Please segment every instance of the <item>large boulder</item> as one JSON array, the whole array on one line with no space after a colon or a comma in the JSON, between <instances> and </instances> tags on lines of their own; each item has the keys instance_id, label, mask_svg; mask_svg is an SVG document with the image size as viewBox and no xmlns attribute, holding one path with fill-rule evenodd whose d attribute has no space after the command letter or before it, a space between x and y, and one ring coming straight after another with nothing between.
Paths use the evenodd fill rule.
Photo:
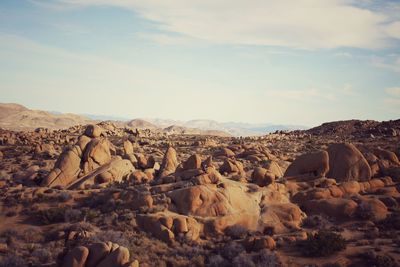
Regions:
<instances>
[{"instance_id":1,"label":"large boulder","mask_svg":"<svg viewBox=\"0 0 400 267\"><path fill-rule=\"evenodd\" d=\"M329 169L329 157L327 151L319 151L314 153L306 154L302 155L296 158L288 168L284 175L285 177L292 176L306 175L312 177L316 178L325 176Z\"/></svg>"},{"instance_id":2,"label":"large boulder","mask_svg":"<svg viewBox=\"0 0 400 267\"><path fill-rule=\"evenodd\" d=\"M81 162L81 158L82 152L79 146L74 146L71 150L67 150L62 153L56 162L53 170L49 174L42 182L42 186L55 187L57 186L64 187L74 181L78 176L81 170L80 168Z\"/></svg>"},{"instance_id":3,"label":"large boulder","mask_svg":"<svg viewBox=\"0 0 400 267\"><path fill-rule=\"evenodd\" d=\"M117 267L134 266L138 266L138 262L137 260L130 262L130 254L128 249L124 247L114 243L110 242L94 243L88 247L80 246L73 249L65 256L62 262L62 267Z\"/></svg>"},{"instance_id":4,"label":"large boulder","mask_svg":"<svg viewBox=\"0 0 400 267\"><path fill-rule=\"evenodd\" d=\"M189 216L194 216L201 219L205 224L204 230L206 234L213 233L222 233L229 227L239 226L249 230L256 230L263 231L265 227L273 224L273 220L269 220L267 215L263 217L262 213L268 213L276 219L274 222L279 222L290 217L292 221L297 221L297 215L286 217L278 211L284 208L278 204L289 204L285 187L281 185L275 184L256 191L249 191L248 185L222 177L219 184L205 184L177 189L166 193L171 200L169 211ZM287 207L286 212L289 214L297 213L292 208ZM285 224L278 230L283 231L288 224ZM272 207L277 204L276 208ZM262 211L259 206L263 207ZM297 206L297 211L300 211Z\"/></svg>"},{"instance_id":5,"label":"large boulder","mask_svg":"<svg viewBox=\"0 0 400 267\"><path fill-rule=\"evenodd\" d=\"M201 168L202 162L201 157L199 155L195 154L191 156L183 163L183 170L197 169Z\"/></svg>"},{"instance_id":6,"label":"large boulder","mask_svg":"<svg viewBox=\"0 0 400 267\"><path fill-rule=\"evenodd\" d=\"M257 184L259 186L266 186L274 182L276 177L272 172L270 172L266 169L259 167L257 167L253 170L251 178L253 183Z\"/></svg>"},{"instance_id":7,"label":"large boulder","mask_svg":"<svg viewBox=\"0 0 400 267\"><path fill-rule=\"evenodd\" d=\"M215 153L214 152L214 157L234 157L235 155L235 154L231 149L227 148L222 148L219 150Z\"/></svg>"},{"instance_id":8,"label":"large boulder","mask_svg":"<svg viewBox=\"0 0 400 267\"><path fill-rule=\"evenodd\" d=\"M162 164L161 164L159 177L161 178L174 173L175 172L177 167L179 164L177 158L176 151L173 147L169 147L166 152L162 161Z\"/></svg>"},{"instance_id":9,"label":"large boulder","mask_svg":"<svg viewBox=\"0 0 400 267\"><path fill-rule=\"evenodd\" d=\"M90 172L84 176L80 177L79 179L75 179L74 182L68 185L68 189L80 189L85 188L85 185L92 185L96 183L120 182L125 179L128 179L134 170L134 168L132 164L129 160L125 160L120 158L115 158L108 163Z\"/></svg>"},{"instance_id":10,"label":"large boulder","mask_svg":"<svg viewBox=\"0 0 400 267\"><path fill-rule=\"evenodd\" d=\"M107 139L103 138L104 139L92 139L87 145L82 158L83 164L83 169L85 174L86 174L111 161L110 143Z\"/></svg>"},{"instance_id":11,"label":"large boulder","mask_svg":"<svg viewBox=\"0 0 400 267\"><path fill-rule=\"evenodd\" d=\"M303 207L307 214L323 214L340 221L345 220L352 218L357 210L358 206L356 202L350 199L340 198L331 198L327 199L310 200L303 203Z\"/></svg>"},{"instance_id":12,"label":"large boulder","mask_svg":"<svg viewBox=\"0 0 400 267\"><path fill-rule=\"evenodd\" d=\"M353 180L358 181L366 181L371 179L371 169L367 161L360 151L353 145L348 143L339 143L337 144L332 144L328 147L329 161L329 171L327 176L335 179L340 182L345 181L349 181Z\"/></svg>"},{"instance_id":13,"label":"large boulder","mask_svg":"<svg viewBox=\"0 0 400 267\"><path fill-rule=\"evenodd\" d=\"M89 252L88 248L81 246L77 247L76 247L65 256L67 257L64 258L62 266L65 267L85 267L85 265Z\"/></svg>"},{"instance_id":14,"label":"large boulder","mask_svg":"<svg viewBox=\"0 0 400 267\"><path fill-rule=\"evenodd\" d=\"M226 158L221 166L219 170L222 174L225 173L236 173L242 175L244 175L245 174L243 164L240 162L236 160L228 158Z\"/></svg>"},{"instance_id":15,"label":"large boulder","mask_svg":"<svg viewBox=\"0 0 400 267\"><path fill-rule=\"evenodd\" d=\"M101 136L102 132L102 128L100 126L91 124L86 127L85 132L84 134L89 137L92 138L96 138Z\"/></svg>"},{"instance_id":16,"label":"large boulder","mask_svg":"<svg viewBox=\"0 0 400 267\"><path fill-rule=\"evenodd\" d=\"M124 247L120 246L118 248L114 250L103 260L95 267L102 267L119 266L123 266L123 265L128 263L130 258L130 254L128 249Z\"/></svg>"}]
</instances>

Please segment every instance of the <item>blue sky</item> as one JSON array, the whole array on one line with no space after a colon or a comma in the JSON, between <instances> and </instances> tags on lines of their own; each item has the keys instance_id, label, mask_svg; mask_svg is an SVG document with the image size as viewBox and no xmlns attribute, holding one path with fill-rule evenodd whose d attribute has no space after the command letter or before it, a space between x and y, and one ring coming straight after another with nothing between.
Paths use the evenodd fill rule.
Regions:
<instances>
[{"instance_id":1,"label":"blue sky","mask_svg":"<svg viewBox=\"0 0 400 267\"><path fill-rule=\"evenodd\" d=\"M336 0L227 1L217 0L188 1L134 0L1 0L0 5L0 102L17 102L32 108L74 113L103 114L135 118L202 119L259 123L265 122L314 126L326 121L354 118L384 120L400 118L400 1Z\"/></svg>"}]
</instances>

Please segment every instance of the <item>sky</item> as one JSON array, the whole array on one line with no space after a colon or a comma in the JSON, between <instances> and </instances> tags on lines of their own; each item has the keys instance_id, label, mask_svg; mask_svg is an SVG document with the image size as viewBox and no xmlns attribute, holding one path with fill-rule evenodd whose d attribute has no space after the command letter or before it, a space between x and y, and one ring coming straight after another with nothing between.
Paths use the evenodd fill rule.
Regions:
<instances>
[{"instance_id":1,"label":"sky","mask_svg":"<svg viewBox=\"0 0 400 267\"><path fill-rule=\"evenodd\" d=\"M324 122L348 119L364 119L387 120L400 118L400 0L383 1L361 0L166 0L0 0L0 102L22 104L30 108L71 113L119 116L129 118L157 118L183 120L210 119L225 122L269 123L314 126Z\"/></svg>"}]
</instances>

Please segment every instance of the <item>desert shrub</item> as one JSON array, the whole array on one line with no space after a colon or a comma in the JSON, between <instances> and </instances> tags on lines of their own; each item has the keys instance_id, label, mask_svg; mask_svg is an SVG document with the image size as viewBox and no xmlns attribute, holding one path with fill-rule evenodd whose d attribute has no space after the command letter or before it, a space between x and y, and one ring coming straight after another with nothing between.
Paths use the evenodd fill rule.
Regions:
<instances>
[{"instance_id":1,"label":"desert shrub","mask_svg":"<svg viewBox=\"0 0 400 267\"><path fill-rule=\"evenodd\" d=\"M223 248L221 252L221 255L227 259L232 259L236 256L241 253L245 250L243 246L237 242L228 242Z\"/></svg>"},{"instance_id":2,"label":"desert shrub","mask_svg":"<svg viewBox=\"0 0 400 267\"><path fill-rule=\"evenodd\" d=\"M376 267L398 267L399 265L391 256L387 255L377 255L373 261L373 265Z\"/></svg>"},{"instance_id":3,"label":"desert shrub","mask_svg":"<svg viewBox=\"0 0 400 267\"><path fill-rule=\"evenodd\" d=\"M242 253L238 255L233 259L232 264L233 267L254 267L256 266L255 263L254 263L251 255L244 253Z\"/></svg>"},{"instance_id":4,"label":"desert shrub","mask_svg":"<svg viewBox=\"0 0 400 267\"><path fill-rule=\"evenodd\" d=\"M225 234L229 236L233 239L239 239L243 238L247 235L248 231L245 227L244 227L240 225L236 224L231 226L230 226L225 229Z\"/></svg>"},{"instance_id":5,"label":"desert shrub","mask_svg":"<svg viewBox=\"0 0 400 267\"><path fill-rule=\"evenodd\" d=\"M393 229L400 230L400 215L395 213L392 213L384 220L380 222L378 226L383 229L386 230Z\"/></svg>"},{"instance_id":6,"label":"desert shrub","mask_svg":"<svg viewBox=\"0 0 400 267\"><path fill-rule=\"evenodd\" d=\"M331 231L324 230L320 230L319 232L313 235L310 233L305 241L300 241L300 245L302 246L302 251L303 255L308 256L316 256L318 257L323 256L327 256L333 254L346 248L346 241L341 235Z\"/></svg>"},{"instance_id":7,"label":"desert shrub","mask_svg":"<svg viewBox=\"0 0 400 267\"><path fill-rule=\"evenodd\" d=\"M126 238L124 233L119 231L107 230L109 231L104 231L97 234L96 236L92 237L92 241L95 242L105 242L110 241L126 247L129 247L130 243L128 239Z\"/></svg>"},{"instance_id":8,"label":"desert shrub","mask_svg":"<svg viewBox=\"0 0 400 267\"><path fill-rule=\"evenodd\" d=\"M64 213L64 221L67 222L74 222L81 221L83 219L83 215L81 211L76 209L66 209Z\"/></svg>"},{"instance_id":9,"label":"desert shrub","mask_svg":"<svg viewBox=\"0 0 400 267\"><path fill-rule=\"evenodd\" d=\"M44 210L40 210L38 213L39 219L45 224L50 224L64 222L65 218L64 213L65 215L65 208L51 208Z\"/></svg>"},{"instance_id":10,"label":"desert shrub","mask_svg":"<svg viewBox=\"0 0 400 267\"><path fill-rule=\"evenodd\" d=\"M70 193L68 192L62 191L64 192L62 192L58 195L57 196L58 201L62 202L66 202L71 199L72 199L72 197Z\"/></svg>"},{"instance_id":11,"label":"desert shrub","mask_svg":"<svg viewBox=\"0 0 400 267\"><path fill-rule=\"evenodd\" d=\"M309 216L303 220L302 225L303 227L314 228L319 228L319 229L327 227L329 223L328 222L326 219L319 215L311 215L313 216Z\"/></svg>"},{"instance_id":12,"label":"desert shrub","mask_svg":"<svg viewBox=\"0 0 400 267\"><path fill-rule=\"evenodd\" d=\"M93 232L99 229L95 226L87 222L77 222L79 223L72 224L68 229L68 230L73 231L84 231Z\"/></svg>"},{"instance_id":13,"label":"desert shrub","mask_svg":"<svg viewBox=\"0 0 400 267\"><path fill-rule=\"evenodd\" d=\"M10 255L7 255L3 258L0 259L0 267L23 267L28 266L24 259L21 257L17 255L13 254L8 254Z\"/></svg>"},{"instance_id":14,"label":"desert shrub","mask_svg":"<svg viewBox=\"0 0 400 267\"><path fill-rule=\"evenodd\" d=\"M34 250L31 256L35 258L41 263L48 263L52 258L52 253L47 249L42 248Z\"/></svg>"},{"instance_id":15,"label":"desert shrub","mask_svg":"<svg viewBox=\"0 0 400 267\"><path fill-rule=\"evenodd\" d=\"M82 210L83 214L84 221L92 222L93 221L101 215L99 211L91 209L84 209L86 210Z\"/></svg>"},{"instance_id":16,"label":"desert shrub","mask_svg":"<svg viewBox=\"0 0 400 267\"><path fill-rule=\"evenodd\" d=\"M0 236L2 240L8 244L9 245L14 244L16 240L18 237L18 232L16 230L12 229L6 229L6 230L2 232Z\"/></svg>"},{"instance_id":17,"label":"desert shrub","mask_svg":"<svg viewBox=\"0 0 400 267\"><path fill-rule=\"evenodd\" d=\"M282 264L276 253L272 252L271 251L267 249L262 249L264 250L260 250L258 254L254 257L254 262L255 262L257 266L272 267L278 267L282 266Z\"/></svg>"},{"instance_id":18,"label":"desert shrub","mask_svg":"<svg viewBox=\"0 0 400 267\"><path fill-rule=\"evenodd\" d=\"M205 266L214 267L220 267L229 266L229 265L228 261L224 259L221 255L217 254L219 255L214 255L208 258L208 264Z\"/></svg>"},{"instance_id":19,"label":"desert shrub","mask_svg":"<svg viewBox=\"0 0 400 267\"><path fill-rule=\"evenodd\" d=\"M20 238L21 236L21 239L28 243L40 243L44 241L43 233L39 229L33 228L29 228L22 232Z\"/></svg>"}]
</instances>

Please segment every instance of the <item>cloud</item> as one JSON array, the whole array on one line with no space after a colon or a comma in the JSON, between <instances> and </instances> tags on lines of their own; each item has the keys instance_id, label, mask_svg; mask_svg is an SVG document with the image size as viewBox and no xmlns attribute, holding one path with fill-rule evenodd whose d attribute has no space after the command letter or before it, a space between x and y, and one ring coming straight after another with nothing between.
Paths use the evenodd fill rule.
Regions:
<instances>
[{"instance_id":1,"label":"cloud","mask_svg":"<svg viewBox=\"0 0 400 267\"><path fill-rule=\"evenodd\" d=\"M395 97L399 97L400 99L400 87L391 87L393 88L389 88L385 89L385 92L391 96Z\"/></svg>"},{"instance_id":2,"label":"cloud","mask_svg":"<svg viewBox=\"0 0 400 267\"><path fill-rule=\"evenodd\" d=\"M345 84L341 89L339 92L342 94L350 96L353 96L358 94L351 84Z\"/></svg>"},{"instance_id":3,"label":"cloud","mask_svg":"<svg viewBox=\"0 0 400 267\"><path fill-rule=\"evenodd\" d=\"M168 1L158 0L57 0L59 4L83 7L93 5L103 5L116 6L133 10L146 19L157 22L159 29L167 33L177 33L192 38L213 43L223 44L263 45L308 49L348 47L373 49L389 47L395 40L399 39L399 27L400 21L393 14L388 11L398 7L400 4L384 9L368 9L368 4L355 6L356 1L344 0L295 0L282 0L278 1L266 0L256 0L252 1L236 0L227 1L223 0L172 0ZM174 37L167 38L160 36L155 41L170 42ZM48 3L50 0L33 0L40 3Z\"/></svg>"},{"instance_id":4,"label":"cloud","mask_svg":"<svg viewBox=\"0 0 400 267\"><path fill-rule=\"evenodd\" d=\"M396 55L388 55L390 56L382 57L372 57L370 61L371 65L376 67L388 70L395 72L400 73L400 56Z\"/></svg>"},{"instance_id":5,"label":"cloud","mask_svg":"<svg viewBox=\"0 0 400 267\"><path fill-rule=\"evenodd\" d=\"M336 96L331 93L324 92L315 88L308 88L310 89L298 90L267 90L266 93L267 96L281 99L285 99L305 102L322 101L320 100L328 101L332 101L336 100Z\"/></svg>"},{"instance_id":6,"label":"cloud","mask_svg":"<svg viewBox=\"0 0 400 267\"><path fill-rule=\"evenodd\" d=\"M384 103L387 105L391 106L396 112L400 113L400 87L393 87L389 88L386 88L385 91L386 93L389 97L384 98Z\"/></svg>"}]
</instances>

